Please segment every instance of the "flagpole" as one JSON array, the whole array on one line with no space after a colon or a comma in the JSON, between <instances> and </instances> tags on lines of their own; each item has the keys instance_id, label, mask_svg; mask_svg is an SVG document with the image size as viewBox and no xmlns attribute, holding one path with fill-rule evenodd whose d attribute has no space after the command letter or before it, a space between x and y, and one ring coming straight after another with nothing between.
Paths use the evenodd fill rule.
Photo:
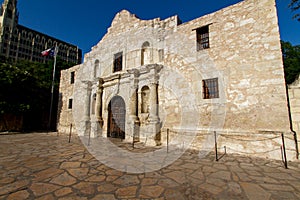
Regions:
<instances>
[{"instance_id":1,"label":"flagpole","mask_svg":"<svg viewBox=\"0 0 300 200\"><path fill-rule=\"evenodd\" d=\"M50 107L49 116L48 123L47 132L49 132L51 126L52 110L53 104L54 88L55 79L56 63L57 48L57 44L55 45L54 54L54 59L53 74L52 79L51 94L51 98Z\"/></svg>"}]
</instances>

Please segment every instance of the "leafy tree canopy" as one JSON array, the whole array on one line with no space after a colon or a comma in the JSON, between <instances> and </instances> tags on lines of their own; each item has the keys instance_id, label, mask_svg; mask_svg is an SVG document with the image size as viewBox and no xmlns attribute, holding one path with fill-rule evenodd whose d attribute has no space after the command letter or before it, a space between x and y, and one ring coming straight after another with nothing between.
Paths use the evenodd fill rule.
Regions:
<instances>
[{"instance_id":1,"label":"leafy tree canopy","mask_svg":"<svg viewBox=\"0 0 300 200\"><path fill-rule=\"evenodd\" d=\"M30 112L37 110L42 110L49 107L52 79L53 65L53 61L45 64L41 63L37 63L26 61L19 61L16 63L4 62L0 63L0 114L8 113L19 114ZM59 76L60 70L68 68L75 64L69 63L65 63L58 59L57 64L55 87L58 91Z\"/></svg>"},{"instance_id":2,"label":"leafy tree canopy","mask_svg":"<svg viewBox=\"0 0 300 200\"><path fill-rule=\"evenodd\" d=\"M300 45L293 46L290 42L281 41L281 45L283 57L283 61L284 67L285 76L287 84L290 84L294 82L297 78L300 73Z\"/></svg>"},{"instance_id":3,"label":"leafy tree canopy","mask_svg":"<svg viewBox=\"0 0 300 200\"><path fill-rule=\"evenodd\" d=\"M300 1L298 0L291 0L291 4L290 2L289 6L293 12L294 12L300 9ZM293 18L298 20L299 22L300 20L300 15L299 13L295 13L297 14L294 14Z\"/></svg>"}]
</instances>

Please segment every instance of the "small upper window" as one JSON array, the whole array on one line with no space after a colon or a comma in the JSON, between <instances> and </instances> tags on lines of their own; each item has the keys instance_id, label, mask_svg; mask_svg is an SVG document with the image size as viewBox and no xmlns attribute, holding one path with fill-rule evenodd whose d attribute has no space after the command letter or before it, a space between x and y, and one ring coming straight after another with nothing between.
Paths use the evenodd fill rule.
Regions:
<instances>
[{"instance_id":1,"label":"small upper window","mask_svg":"<svg viewBox=\"0 0 300 200\"><path fill-rule=\"evenodd\" d=\"M68 105L68 109L72 109L73 105L73 99L69 99Z\"/></svg>"},{"instance_id":2,"label":"small upper window","mask_svg":"<svg viewBox=\"0 0 300 200\"><path fill-rule=\"evenodd\" d=\"M207 79L202 81L203 85L203 98L206 99L219 98L219 93L218 82L218 78L215 78L211 79Z\"/></svg>"},{"instance_id":3,"label":"small upper window","mask_svg":"<svg viewBox=\"0 0 300 200\"><path fill-rule=\"evenodd\" d=\"M196 28L197 40L197 51L204 49L210 48L209 47L209 27L208 25L197 29Z\"/></svg>"},{"instance_id":4,"label":"small upper window","mask_svg":"<svg viewBox=\"0 0 300 200\"><path fill-rule=\"evenodd\" d=\"M75 72L71 72L70 83L73 84L74 84L75 80Z\"/></svg>"},{"instance_id":5,"label":"small upper window","mask_svg":"<svg viewBox=\"0 0 300 200\"><path fill-rule=\"evenodd\" d=\"M114 55L114 65L113 72L121 71L122 69L122 52L120 52Z\"/></svg>"},{"instance_id":6,"label":"small upper window","mask_svg":"<svg viewBox=\"0 0 300 200\"><path fill-rule=\"evenodd\" d=\"M94 77L95 79L98 75L99 77L100 63L98 59L97 59L94 64Z\"/></svg>"}]
</instances>

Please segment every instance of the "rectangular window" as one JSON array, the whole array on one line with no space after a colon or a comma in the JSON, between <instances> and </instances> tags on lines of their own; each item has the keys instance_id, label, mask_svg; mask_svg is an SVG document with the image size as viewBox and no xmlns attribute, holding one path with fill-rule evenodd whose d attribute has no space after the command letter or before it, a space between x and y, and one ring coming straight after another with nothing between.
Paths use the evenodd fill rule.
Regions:
<instances>
[{"instance_id":1,"label":"rectangular window","mask_svg":"<svg viewBox=\"0 0 300 200\"><path fill-rule=\"evenodd\" d=\"M197 51L209 48L209 27L208 25L197 29L196 28L197 40Z\"/></svg>"},{"instance_id":2,"label":"rectangular window","mask_svg":"<svg viewBox=\"0 0 300 200\"><path fill-rule=\"evenodd\" d=\"M71 72L70 83L70 84L74 84L75 78L75 72Z\"/></svg>"},{"instance_id":3,"label":"rectangular window","mask_svg":"<svg viewBox=\"0 0 300 200\"><path fill-rule=\"evenodd\" d=\"M122 52L120 52L114 55L114 65L113 72L121 71L122 69Z\"/></svg>"},{"instance_id":4,"label":"rectangular window","mask_svg":"<svg viewBox=\"0 0 300 200\"><path fill-rule=\"evenodd\" d=\"M69 99L68 105L68 109L72 109L72 107L73 99Z\"/></svg>"},{"instance_id":5,"label":"rectangular window","mask_svg":"<svg viewBox=\"0 0 300 200\"><path fill-rule=\"evenodd\" d=\"M218 78L214 78L212 79L207 79L202 81L203 85L203 98L206 99L219 98L218 80Z\"/></svg>"}]
</instances>

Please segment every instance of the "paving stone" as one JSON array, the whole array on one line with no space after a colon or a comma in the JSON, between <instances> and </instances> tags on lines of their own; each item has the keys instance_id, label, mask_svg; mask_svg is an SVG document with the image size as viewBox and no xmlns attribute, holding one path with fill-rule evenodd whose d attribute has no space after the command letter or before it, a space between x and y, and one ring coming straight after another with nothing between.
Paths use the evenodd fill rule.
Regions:
<instances>
[{"instance_id":1,"label":"paving stone","mask_svg":"<svg viewBox=\"0 0 300 200\"><path fill-rule=\"evenodd\" d=\"M0 199L52 199L74 200L101 199L107 200L112 199L154 199L158 200L169 199L225 199L300 199L300 169L297 163L290 162L291 168L285 170L281 162L270 160L258 159L236 155L227 155L218 162L214 161L214 153L209 153L206 158L200 159L197 152L188 152L173 163L160 170L139 174L130 174L116 170L101 164L86 151L78 138L72 138L72 143L68 143L67 137L52 135L35 137L38 134L26 134L26 136L14 135L9 142L5 139L0 141L0 148L8 151L2 151L0 158ZM16 145L14 149L8 148L12 143ZM139 149L134 149L135 153L139 153ZM24 167L26 162L30 168ZM37 169L32 165L37 163ZM146 146L143 151L147 150Z\"/></svg>"},{"instance_id":2,"label":"paving stone","mask_svg":"<svg viewBox=\"0 0 300 200\"><path fill-rule=\"evenodd\" d=\"M142 186L139 193L142 198L145 197L152 198L156 198L160 196L164 190L164 188L160 186Z\"/></svg>"},{"instance_id":3,"label":"paving stone","mask_svg":"<svg viewBox=\"0 0 300 200\"><path fill-rule=\"evenodd\" d=\"M45 195L36 199L37 200L56 200L56 198L51 194L47 194L49 195Z\"/></svg>"},{"instance_id":4,"label":"paving stone","mask_svg":"<svg viewBox=\"0 0 300 200\"><path fill-rule=\"evenodd\" d=\"M63 187L63 188L56 191L55 190L55 195L58 197L64 196L73 192L72 189L73 188L67 187Z\"/></svg>"},{"instance_id":5,"label":"paving stone","mask_svg":"<svg viewBox=\"0 0 300 200\"><path fill-rule=\"evenodd\" d=\"M287 180L296 180L296 178L295 178L290 175L286 173L277 173L279 172L275 173L266 173L268 172L264 173L265 175L276 179Z\"/></svg>"},{"instance_id":6,"label":"paving stone","mask_svg":"<svg viewBox=\"0 0 300 200\"><path fill-rule=\"evenodd\" d=\"M224 187L222 188L226 187L228 181L223 179L215 178L211 178L209 177L206 181L206 183L208 183L218 187Z\"/></svg>"},{"instance_id":7,"label":"paving stone","mask_svg":"<svg viewBox=\"0 0 300 200\"><path fill-rule=\"evenodd\" d=\"M186 199L186 198L183 193L177 190L173 189L168 189L164 192L164 196L165 200L170 200L179 199L177 200L182 199L182 200Z\"/></svg>"},{"instance_id":8,"label":"paving stone","mask_svg":"<svg viewBox=\"0 0 300 200\"><path fill-rule=\"evenodd\" d=\"M205 177L202 171L200 170L196 170L195 172L190 175L189 176L193 178L203 180Z\"/></svg>"},{"instance_id":9,"label":"paving stone","mask_svg":"<svg viewBox=\"0 0 300 200\"><path fill-rule=\"evenodd\" d=\"M114 195L110 194L101 194L97 195L93 198L90 200L115 200L116 199Z\"/></svg>"},{"instance_id":10,"label":"paving stone","mask_svg":"<svg viewBox=\"0 0 300 200\"><path fill-rule=\"evenodd\" d=\"M105 181L106 177L105 175L94 175L84 180L91 182L100 182Z\"/></svg>"},{"instance_id":11,"label":"paving stone","mask_svg":"<svg viewBox=\"0 0 300 200\"><path fill-rule=\"evenodd\" d=\"M47 169L37 172L39 173L34 174L35 179L34 177L35 182L36 181L39 181L47 179L60 174L64 172L63 170L54 168L53 169L52 167Z\"/></svg>"},{"instance_id":12,"label":"paving stone","mask_svg":"<svg viewBox=\"0 0 300 200\"><path fill-rule=\"evenodd\" d=\"M82 162L63 162L60 166L60 168L64 169L67 168L76 168L80 167L81 163Z\"/></svg>"},{"instance_id":13,"label":"paving stone","mask_svg":"<svg viewBox=\"0 0 300 200\"><path fill-rule=\"evenodd\" d=\"M269 199L271 195L271 194L267 192L262 188L256 184L252 183L241 182L240 184L245 192L249 200L267 199Z\"/></svg>"},{"instance_id":14,"label":"paving stone","mask_svg":"<svg viewBox=\"0 0 300 200\"><path fill-rule=\"evenodd\" d=\"M15 179L11 177L3 177L5 178L1 178L0 181L0 186L3 185L4 185L14 182Z\"/></svg>"},{"instance_id":15,"label":"paving stone","mask_svg":"<svg viewBox=\"0 0 300 200\"><path fill-rule=\"evenodd\" d=\"M270 193L272 194L271 197L272 200L297 200L299 199L299 195L297 198L297 195L290 192L271 191Z\"/></svg>"},{"instance_id":16,"label":"paving stone","mask_svg":"<svg viewBox=\"0 0 300 200\"><path fill-rule=\"evenodd\" d=\"M136 185L140 184L140 180L138 179L137 175L123 175L113 182L114 184L119 185L125 186Z\"/></svg>"},{"instance_id":17,"label":"paving stone","mask_svg":"<svg viewBox=\"0 0 300 200\"><path fill-rule=\"evenodd\" d=\"M186 182L187 180L185 176L185 173L182 171L176 171L169 173L165 174L165 176L170 178L174 180L178 183L182 184Z\"/></svg>"},{"instance_id":18,"label":"paving stone","mask_svg":"<svg viewBox=\"0 0 300 200\"><path fill-rule=\"evenodd\" d=\"M107 182L112 182L119 178L119 176L111 175L112 176L107 176L106 179Z\"/></svg>"},{"instance_id":19,"label":"paving stone","mask_svg":"<svg viewBox=\"0 0 300 200\"><path fill-rule=\"evenodd\" d=\"M39 196L50 193L61 188L61 187L51 184L45 183L33 183L30 187L30 188L34 194L35 196Z\"/></svg>"},{"instance_id":20,"label":"paving stone","mask_svg":"<svg viewBox=\"0 0 300 200\"><path fill-rule=\"evenodd\" d=\"M249 170L247 170L244 172L251 176L262 176L262 173L261 173L257 171Z\"/></svg>"},{"instance_id":21,"label":"paving stone","mask_svg":"<svg viewBox=\"0 0 300 200\"><path fill-rule=\"evenodd\" d=\"M268 190L279 191L294 191L294 188L290 186L286 185L281 185L283 184L277 185L279 184L260 184L262 187Z\"/></svg>"},{"instance_id":22,"label":"paving stone","mask_svg":"<svg viewBox=\"0 0 300 200\"><path fill-rule=\"evenodd\" d=\"M13 200L22 199L26 199L28 198L30 194L25 190L23 190L10 194L7 198L7 200Z\"/></svg>"},{"instance_id":23,"label":"paving stone","mask_svg":"<svg viewBox=\"0 0 300 200\"><path fill-rule=\"evenodd\" d=\"M20 180L15 182L14 182L0 187L0 195L9 194L13 192L15 192L22 189L27 189L29 182L28 180Z\"/></svg>"},{"instance_id":24,"label":"paving stone","mask_svg":"<svg viewBox=\"0 0 300 200\"><path fill-rule=\"evenodd\" d=\"M196 170L200 168L200 165L199 164L187 163L185 164L184 164L180 167L188 169Z\"/></svg>"},{"instance_id":25,"label":"paving stone","mask_svg":"<svg viewBox=\"0 0 300 200\"><path fill-rule=\"evenodd\" d=\"M131 198L136 197L137 187L138 186L128 186L130 187L126 187L117 189L116 194L117 198Z\"/></svg>"},{"instance_id":26,"label":"paving stone","mask_svg":"<svg viewBox=\"0 0 300 200\"><path fill-rule=\"evenodd\" d=\"M171 179L161 179L158 181L158 185L159 185L165 188L172 188L180 186L180 184L175 181Z\"/></svg>"},{"instance_id":27,"label":"paving stone","mask_svg":"<svg viewBox=\"0 0 300 200\"><path fill-rule=\"evenodd\" d=\"M205 166L202 168L202 172L206 174L208 174L219 171L219 170L214 168L211 166Z\"/></svg>"},{"instance_id":28,"label":"paving stone","mask_svg":"<svg viewBox=\"0 0 300 200\"><path fill-rule=\"evenodd\" d=\"M252 181L252 180L249 176L248 174L244 173L236 172L236 174L239 178L241 181Z\"/></svg>"},{"instance_id":29,"label":"paving stone","mask_svg":"<svg viewBox=\"0 0 300 200\"><path fill-rule=\"evenodd\" d=\"M213 168L221 170L227 170L227 166L223 163L219 161L219 162L213 164Z\"/></svg>"},{"instance_id":30,"label":"paving stone","mask_svg":"<svg viewBox=\"0 0 300 200\"><path fill-rule=\"evenodd\" d=\"M216 195L218 195L221 191L222 193L223 189L217 186L211 185L213 184L205 183L203 185L202 183L199 187L199 188L211 193L211 194Z\"/></svg>"},{"instance_id":31,"label":"paving stone","mask_svg":"<svg viewBox=\"0 0 300 200\"><path fill-rule=\"evenodd\" d=\"M264 183L278 183L278 180L274 179L275 178L266 177L262 175L260 176L249 176L250 179L257 182Z\"/></svg>"},{"instance_id":32,"label":"paving stone","mask_svg":"<svg viewBox=\"0 0 300 200\"><path fill-rule=\"evenodd\" d=\"M67 173L66 172L54 178L49 182L52 183L64 186L68 186L72 185L77 182L76 179Z\"/></svg>"},{"instance_id":33,"label":"paving stone","mask_svg":"<svg viewBox=\"0 0 300 200\"><path fill-rule=\"evenodd\" d=\"M83 180L86 178L87 178L87 173L88 175L89 169L87 168L77 168L73 169L67 169L68 172L74 177L78 179Z\"/></svg>"},{"instance_id":34,"label":"paving stone","mask_svg":"<svg viewBox=\"0 0 300 200\"><path fill-rule=\"evenodd\" d=\"M227 171L220 171L213 173L208 176L208 178L212 178L221 179L229 181L231 180L231 173Z\"/></svg>"},{"instance_id":35,"label":"paving stone","mask_svg":"<svg viewBox=\"0 0 300 200\"><path fill-rule=\"evenodd\" d=\"M242 193L242 190L239 184L235 182L229 182L227 186L228 186L228 191L229 193L240 194Z\"/></svg>"},{"instance_id":36,"label":"paving stone","mask_svg":"<svg viewBox=\"0 0 300 200\"><path fill-rule=\"evenodd\" d=\"M232 171L232 177L233 181L238 182L239 181L239 177L234 173Z\"/></svg>"},{"instance_id":37,"label":"paving stone","mask_svg":"<svg viewBox=\"0 0 300 200\"><path fill-rule=\"evenodd\" d=\"M110 183L104 183L106 184L99 185L97 188L98 192L103 193L110 193L116 190L117 188L119 188L114 185Z\"/></svg>"},{"instance_id":38,"label":"paving stone","mask_svg":"<svg viewBox=\"0 0 300 200\"><path fill-rule=\"evenodd\" d=\"M157 184L158 180L153 178L142 178L141 186L142 184L142 186L147 185L153 185Z\"/></svg>"},{"instance_id":39,"label":"paving stone","mask_svg":"<svg viewBox=\"0 0 300 200\"><path fill-rule=\"evenodd\" d=\"M96 186L98 186L94 183L86 182L81 182L73 186L72 187L80 191L80 193L84 194L85 195L91 195L95 193L96 191Z\"/></svg>"},{"instance_id":40,"label":"paving stone","mask_svg":"<svg viewBox=\"0 0 300 200\"><path fill-rule=\"evenodd\" d=\"M71 195L66 197L62 197L58 199L60 200L88 200L88 198L86 197L79 196L75 194L73 194Z\"/></svg>"}]
</instances>

